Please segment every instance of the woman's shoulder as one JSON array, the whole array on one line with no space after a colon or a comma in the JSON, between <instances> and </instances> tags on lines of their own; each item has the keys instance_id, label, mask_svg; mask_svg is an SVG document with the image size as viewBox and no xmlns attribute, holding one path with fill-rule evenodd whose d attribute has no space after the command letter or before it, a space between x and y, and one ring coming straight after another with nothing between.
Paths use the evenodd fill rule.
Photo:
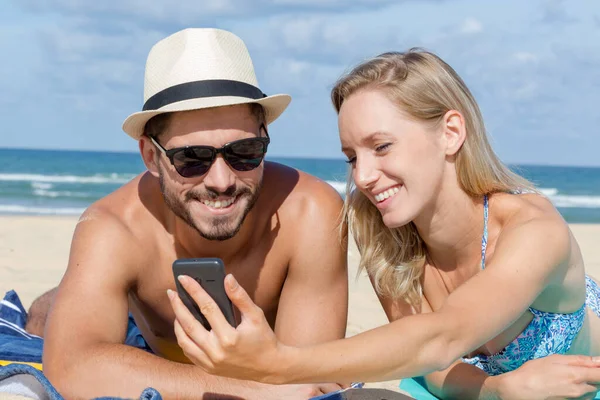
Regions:
<instances>
[{"instance_id":1,"label":"woman's shoulder","mask_svg":"<svg viewBox=\"0 0 600 400\"><path fill-rule=\"evenodd\" d=\"M505 194L493 195L489 202L495 201L497 209L504 221L504 225L498 237L498 245L503 253L519 255L519 260L527 260L528 255L535 257L539 266L547 271L548 284L546 289L531 306L536 309L562 313L569 313L579 308L585 293L585 283L583 279L584 264L576 239L572 233L569 226L556 208L546 196L538 193L526 193L517 195ZM565 299L558 303L558 299Z\"/></svg>"},{"instance_id":2,"label":"woman's shoulder","mask_svg":"<svg viewBox=\"0 0 600 400\"><path fill-rule=\"evenodd\" d=\"M565 227L566 223L559 212L548 198L542 194L534 192L526 192L522 193L496 193L491 196L489 201L490 213L494 214L499 221L503 231L508 231L528 223L540 223L561 226Z\"/></svg>"},{"instance_id":3,"label":"woman's shoulder","mask_svg":"<svg viewBox=\"0 0 600 400\"><path fill-rule=\"evenodd\" d=\"M490 199L490 215L495 214L499 229L497 243L510 242L512 247L515 243L520 243L531 250L540 251L545 249L550 253L554 254L556 261L563 261L568 259L571 249L572 237L568 225L559 212L548 198L538 193L529 192L518 194L500 193L492 195Z\"/></svg>"}]
</instances>

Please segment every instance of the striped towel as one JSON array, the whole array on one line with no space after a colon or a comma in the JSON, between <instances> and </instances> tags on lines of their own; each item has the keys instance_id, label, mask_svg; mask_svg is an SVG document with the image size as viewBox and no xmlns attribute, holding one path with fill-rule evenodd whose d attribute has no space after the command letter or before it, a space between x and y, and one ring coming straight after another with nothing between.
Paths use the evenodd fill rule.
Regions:
<instances>
[{"instance_id":1,"label":"striped towel","mask_svg":"<svg viewBox=\"0 0 600 400\"><path fill-rule=\"evenodd\" d=\"M42 366L43 338L30 334L24 330L27 320L27 314L16 292L12 291L7 292L3 300L0 300L0 398L3 398L5 394L18 395L37 400L65 400L61 396L42 373ZM147 350L147 345L130 316L126 344ZM146 388L139 397L140 400L161 400L161 396L154 388ZM116 397L105 397L96 399L107 400L122 400Z\"/></svg>"},{"instance_id":2,"label":"striped towel","mask_svg":"<svg viewBox=\"0 0 600 400\"><path fill-rule=\"evenodd\" d=\"M29 363L36 368L41 369L43 343L43 339L38 336L29 333L25 331L25 325L27 321L27 313L22 304L16 292L10 290L0 302L0 366L12 362L20 362Z\"/></svg>"}]
</instances>

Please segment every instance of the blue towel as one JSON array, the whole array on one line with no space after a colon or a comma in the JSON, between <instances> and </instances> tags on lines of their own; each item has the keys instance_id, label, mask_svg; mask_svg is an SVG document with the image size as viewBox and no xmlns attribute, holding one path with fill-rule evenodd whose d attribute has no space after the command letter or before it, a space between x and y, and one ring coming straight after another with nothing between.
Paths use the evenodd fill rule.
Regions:
<instances>
[{"instance_id":1,"label":"blue towel","mask_svg":"<svg viewBox=\"0 0 600 400\"><path fill-rule=\"evenodd\" d=\"M438 398L429 392L424 386L424 380L420 377L410 379L402 379L400 383L400 389L404 391L412 397L419 400L437 400Z\"/></svg>"},{"instance_id":2,"label":"blue towel","mask_svg":"<svg viewBox=\"0 0 600 400\"><path fill-rule=\"evenodd\" d=\"M42 363L43 339L36 335L32 335L25 331L25 327L27 320L27 314L17 294L12 290L7 292L3 300L0 300L0 360L38 363ZM28 365L20 364L10 364L0 368L0 393L5 393L37 395L39 399L58 400L63 400L63 398L40 371ZM128 330L125 344L149 351L150 349L130 315L128 323ZM147 388L142 393L139 399L148 400L159 400L163 398L154 388ZM102 400L117 399L113 397L103 397Z\"/></svg>"},{"instance_id":3,"label":"blue towel","mask_svg":"<svg viewBox=\"0 0 600 400\"><path fill-rule=\"evenodd\" d=\"M43 346L43 340L38 336L30 334L24 330L27 319L27 314L17 294L13 291L9 291L0 302L0 360L18 361L27 362L41 363L41 358Z\"/></svg>"},{"instance_id":4,"label":"blue towel","mask_svg":"<svg viewBox=\"0 0 600 400\"><path fill-rule=\"evenodd\" d=\"M27 320L27 313L22 304L17 293L11 290L5 294L4 300L0 300L0 360L18 361L25 362L42 363L43 339L38 336L30 334L24 330ZM127 335L125 344L142 349L147 351L151 351L149 347L135 323L132 316L129 314Z\"/></svg>"},{"instance_id":5,"label":"blue towel","mask_svg":"<svg viewBox=\"0 0 600 400\"><path fill-rule=\"evenodd\" d=\"M0 368L0 392L26 395L34 399L55 400L65 400L55 389L41 372L31 366L22 364L12 364ZM158 392L150 387L144 390L139 398L141 400L161 400L162 398ZM101 397L94 400L120 400L115 397Z\"/></svg>"}]
</instances>

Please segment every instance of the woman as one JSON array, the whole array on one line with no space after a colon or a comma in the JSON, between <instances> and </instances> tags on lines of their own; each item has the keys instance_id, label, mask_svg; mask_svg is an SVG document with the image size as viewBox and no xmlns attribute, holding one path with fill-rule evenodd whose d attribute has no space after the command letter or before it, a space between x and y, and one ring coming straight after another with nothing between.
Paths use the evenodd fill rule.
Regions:
<instances>
[{"instance_id":1,"label":"woman","mask_svg":"<svg viewBox=\"0 0 600 400\"><path fill-rule=\"evenodd\" d=\"M190 359L212 373L273 383L333 381L379 381L427 374L428 389L440 396L476 397L497 390L496 381L486 378L517 370L528 361L555 354L581 354L600 357L600 285L585 274L581 252L565 221L547 199L534 191L531 184L505 167L491 149L478 106L462 80L450 66L431 53L415 50L404 53L386 53L362 64L338 81L331 94L337 112L342 149L352 168L351 178L345 206L347 221L361 253L361 268L366 268L392 323L344 340L298 349L279 343L261 313L230 275L226 281L228 293L243 315L237 330L230 327L206 294L198 286L184 279L184 287L193 295L214 329L208 333L193 319L175 295L170 294L177 319L175 325L179 343ZM581 375L577 384L570 386L578 396L595 392L594 384L600 383L600 368L576 369ZM556 357L544 361L548 364L572 363ZM547 374L547 388L561 381Z\"/></svg>"}]
</instances>

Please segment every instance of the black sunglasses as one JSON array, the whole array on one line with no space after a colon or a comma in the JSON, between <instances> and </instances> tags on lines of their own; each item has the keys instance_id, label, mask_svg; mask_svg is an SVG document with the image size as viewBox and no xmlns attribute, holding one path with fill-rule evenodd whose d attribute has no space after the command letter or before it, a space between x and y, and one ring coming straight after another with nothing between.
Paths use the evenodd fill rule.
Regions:
<instances>
[{"instance_id":1,"label":"black sunglasses","mask_svg":"<svg viewBox=\"0 0 600 400\"><path fill-rule=\"evenodd\" d=\"M249 171L258 167L264 159L270 139L265 126L261 124L260 131L265 130L266 137L258 137L238 140L226 144L220 148L199 145L176 148L167 150L153 137L150 137L151 142L160 149L167 157L178 173L183 177L187 178L200 176L206 174L209 170L214 162L218 154L222 155L227 164L237 171Z\"/></svg>"}]
</instances>

